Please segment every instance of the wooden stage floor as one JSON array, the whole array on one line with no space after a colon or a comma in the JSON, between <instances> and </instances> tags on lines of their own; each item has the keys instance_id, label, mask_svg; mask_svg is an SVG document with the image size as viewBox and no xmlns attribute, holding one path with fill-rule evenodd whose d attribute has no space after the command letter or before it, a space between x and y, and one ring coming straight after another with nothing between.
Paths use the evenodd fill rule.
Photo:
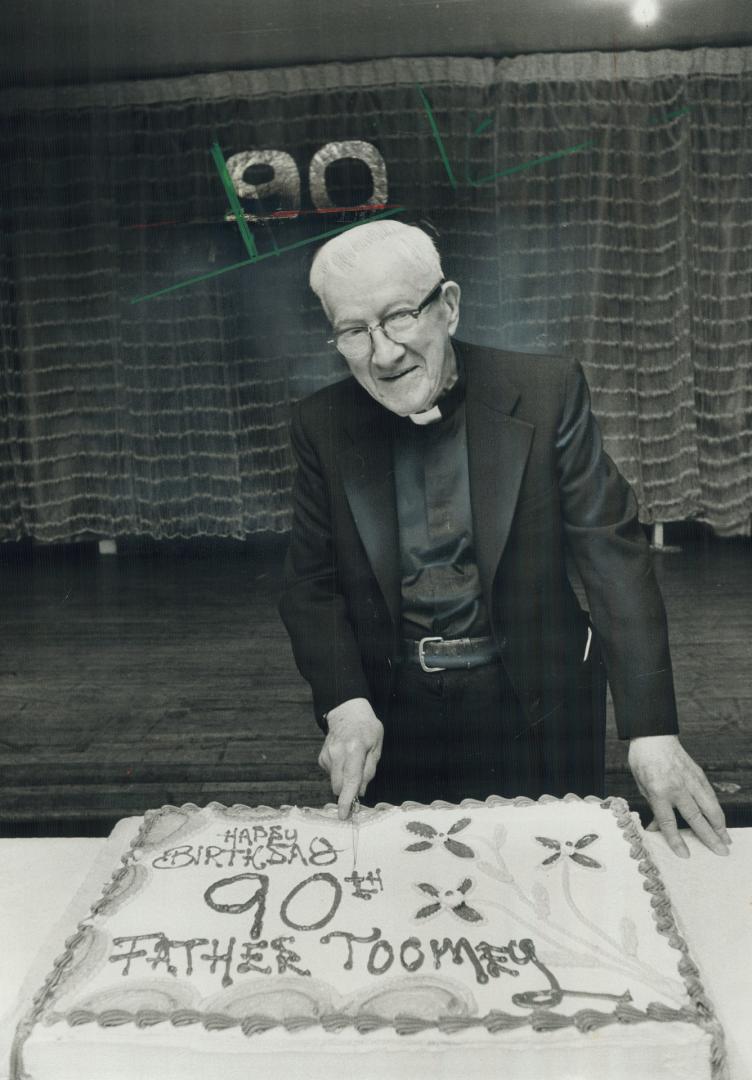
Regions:
<instances>
[{"instance_id":1,"label":"wooden stage floor","mask_svg":"<svg viewBox=\"0 0 752 1080\"><path fill-rule=\"evenodd\" d=\"M295 669L286 635L276 612L284 540L269 538L248 541L158 545L129 542L117 556L99 556L95 544L62 546L0 545L3 621L0 663L0 831L5 835L106 833L118 818L167 803L191 801L322 804L331 793L316 763L321 737L312 719L308 689ZM731 824L752 825L752 549L748 540L716 540L700 529L685 529L666 536L681 543L682 551L655 555L668 610L683 742L714 782ZM626 796L639 810L640 801L626 766L626 748L615 737L610 718L607 763L609 792Z\"/></svg>"}]
</instances>

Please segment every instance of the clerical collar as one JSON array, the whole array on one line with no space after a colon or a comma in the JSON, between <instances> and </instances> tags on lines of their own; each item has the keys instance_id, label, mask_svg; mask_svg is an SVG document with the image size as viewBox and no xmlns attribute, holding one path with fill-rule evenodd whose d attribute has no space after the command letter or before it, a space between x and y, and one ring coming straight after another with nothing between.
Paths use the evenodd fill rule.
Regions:
<instances>
[{"instance_id":1,"label":"clerical collar","mask_svg":"<svg viewBox=\"0 0 752 1080\"><path fill-rule=\"evenodd\" d=\"M431 424L444 418L438 403L431 408L422 412L409 415L410 420L417 425L422 426Z\"/></svg>"},{"instance_id":2,"label":"clerical collar","mask_svg":"<svg viewBox=\"0 0 752 1080\"><path fill-rule=\"evenodd\" d=\"M419 413L409 414L410 421L420 426L428 425L447 418L453 414L465 398L465 375L464 366L459 355L456 355L457 379L450 389L444 392L432 408Z\"/></svg>"}]
</instances>

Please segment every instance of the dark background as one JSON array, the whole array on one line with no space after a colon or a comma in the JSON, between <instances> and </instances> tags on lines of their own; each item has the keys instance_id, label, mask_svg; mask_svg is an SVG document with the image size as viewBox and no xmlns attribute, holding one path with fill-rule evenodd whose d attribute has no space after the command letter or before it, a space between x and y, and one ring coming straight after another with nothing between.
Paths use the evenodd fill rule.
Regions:
<instances>
[{"instance_id":1,"label":"dark background","mask_svg":"<svg viewBox=\"0 0 752 1080\"><path fill-rule=\"evenodd\" d=\"M3 626L0 657L0 827L5 834L106 833L117 818L168 802L322 803L329 788L315 765L321 739L310 714L308 689L296 673L275 606L286 536L278 519L255 510L253 535L224 539L208 505L203 539L181 540L118 533L118 556L99 555L96 531L84 530L76 543L52 543L42 528L0 544ZM527 53L608 52L616 78L622 51L751 45L752 19L747 1L663 0L656 23L635 22L630 3L497 0L420 0L374 5L367 0L257 3L212 1L6 0L0 11L0 83L5 89L83 87L101 83L395 57L503 57ZM752 752L750 748L750 537L722 539L703 523L676 521L666 527L665 540L673 549L655 554L667 604L685 746L708 772L733 824L752 824ZM249 428L272 425L279 438L270 458L249 444L243 467L249 474L288 475L286 392L291 377L305 393L307 376L291 347L269 350L268 341L288 329L279 312L285 302L312 338L324 330L305 285L306 258L258 277L253 299L238 304L239 288L227 281L199 299L187 293L149 317L149 343L181 353L197 346L179 336L190 319L205 320L193 337L209 339L220 316L232 349L262 343L248 390L248 370L215 349L197 349L194 363L235 380L239 413ZM120 290L200 272L210 248L218 265L243 256L235 230L198 222L185 237L167 229L126 242ZM77 173L55 172L54 147L58 138L89 147L90 130L71 133L51 110L31 122L22 109L3 127L4 180L17 190L28 182L22 157L35 138L39 154L50 147L49 184ZM625 748L610 734L608 749L609 790L641 805L626 767ZM176 191L168 176L157 181L150 202L157 219ZM484 296L469 289L467 313L479 337L483 333ZM10 273L6 287L13 307L27 294L30 278ZM145 128L138 136L153 147L160 143L160 130ZM80 429L87 401L78 397L70 407ZM323 140L298 116L302 134L316 147ZM73 252L68 270L90 267L86 254ZM139 223L118 206L117 229ZM12 396L0 397L0 423L8 419ZM447 111L451 95L437 86L431 91ZM357 190L357 174L343 176L343 190ZM284 504L284 482L278 481L275 506ZM315 377L337 375L335 360ZM30 353L43 341L40 330L28 343ZM59 214L34 202L34 214ZM450 240L461 233L462 221L449 227ZM104 152L94 171L108 169ZM5 453L19 445L6 435ZM133 493L116 490L114 504ZM296 238L312 226L299 222ZM34 273L45 270L44 251Z\"/></svg>"},{"instance_id":2,"label":"dark background","mask_svg":"<svg viewBox=\"0 0 752 1080\"><path fill-rule=\"evenodd\" d=\"M136 78L398 56L510 56L524 53L643 50L744 45L752 42L752 17L746 0L659 0L656 22L635 21L629 0L404 0L373 5L372 0L160 0L64 0L5 0L0 17L6 29L0 40L0 74L6 84L39 85Z\"/></svg>"}]
</instances>

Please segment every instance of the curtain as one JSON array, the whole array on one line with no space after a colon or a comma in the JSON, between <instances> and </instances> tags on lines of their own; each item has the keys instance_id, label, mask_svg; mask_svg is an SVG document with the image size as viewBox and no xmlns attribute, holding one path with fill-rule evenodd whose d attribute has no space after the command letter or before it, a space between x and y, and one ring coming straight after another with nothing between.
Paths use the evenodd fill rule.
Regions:
<instances>
[{"instance_id":1,"label":"curtain","mask_svg":"<svg viewBox=\"0 0 752 1080\"><path fill-rule=\"evenodd\" d=\"M681 52L546 55L513 59L415 58L0 93L3 141L0 284L0 538L55 541L87 536L233 536L288 528L291 463L287 432L290 403L346 372L326 341L327 326L306 283L311 256L323 233L384 213L436 228L447 272L463 286L460 336L470 341L537 352L569 352L585 365L607 449L635 488L645 522L698 518L723 535L749 534L752 511L752 48ZM259 216L244 238L231 212L214 145L225 163L244 151L273 150L289 155L301 184L300 214L276 196L241 203ZM369 143L384 159L388 188L384 209L347 211L371 196L372 176L361 160L345 159L326 169L327 214L316 208L309 185L309 165L321 148L345 139ZM249 242L261 259L249 263Z\"/></svg>"}]
</instances>

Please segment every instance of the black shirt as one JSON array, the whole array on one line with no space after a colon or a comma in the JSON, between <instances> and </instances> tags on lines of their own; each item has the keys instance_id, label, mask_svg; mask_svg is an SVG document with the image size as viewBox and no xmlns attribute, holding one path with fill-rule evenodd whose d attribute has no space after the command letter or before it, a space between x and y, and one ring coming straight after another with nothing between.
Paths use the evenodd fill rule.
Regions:
<instances>
[{"instance_id":1,"label":"black shirt","mask_svg":"<svg viewBox=\"0 0 752 1080\"><path fill-rule=\"evenodd\" d=\"M442 418L421 426L406 418L398 426L394 447L394 460L401 560L402 626L404 636L413 639L433 635L449 638L484 636L490 632L474 553L468 468L463 377L439 402Z\"/></svg>"}]
</instances>

